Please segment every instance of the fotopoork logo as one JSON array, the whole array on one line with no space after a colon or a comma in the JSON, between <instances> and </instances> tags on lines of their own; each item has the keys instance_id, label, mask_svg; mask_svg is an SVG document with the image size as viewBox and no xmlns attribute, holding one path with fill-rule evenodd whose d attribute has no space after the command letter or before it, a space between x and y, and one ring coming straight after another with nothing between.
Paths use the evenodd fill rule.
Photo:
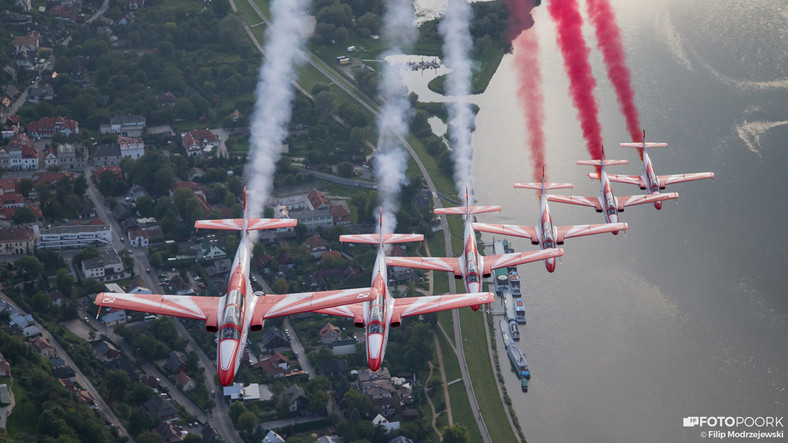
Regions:
<instances>
[{"instance_id":1,"label":"fotopoork logo","mask_svg":"<svg viewBox=\"0 0 788 443\"><path fill-rule=\"evenodd\" d=\"M691 416L683 418L683 427L696 427L696 426L713 428L722 427L734 428L739 427L745 427L750 428L754 427L761 428L765 427L770 428L783 428L783 417L748 417L716 416L707 417L705 416Z\"/></svg>"}]
</instances>

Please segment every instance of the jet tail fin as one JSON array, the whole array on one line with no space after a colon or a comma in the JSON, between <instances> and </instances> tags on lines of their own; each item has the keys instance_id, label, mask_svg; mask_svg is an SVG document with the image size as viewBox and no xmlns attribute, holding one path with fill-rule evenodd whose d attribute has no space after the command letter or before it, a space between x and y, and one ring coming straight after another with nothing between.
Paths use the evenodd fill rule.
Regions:
<instances>
[{"instance_id":1,"label":"jet tail fin","mask_svg":"<svg viewBox=\"0 0 788 443\"><path fill-rule=\"evenodd\" d=\"M438 208L434 209L434 214L446 214L465 215L466 211L471 214L475 214L500 211L502 210L501 206L495 205L497 206L478 206L458 207Z\"/></svg>"},{"instance_id":2,"label":"jet tail fin","mask_svg":"<svg viewBox=\"0 0 788 443\"><path fill-rule=\"evenodd\" d=\"M197 220L194 225L195 229L211 229L220 230L247 231L273 229L292 227L297 225L297 219L280 219L258 218L247 218L247 197L246 188L244 188L244 201L243 218L208 220Z\"/></svg>"},{"instance_id":3,"label":"jet tail fin","mask_svg":"<svg viewBox=\"0 0 788 443\"><path fill-rule=\"evenodd\" d=\"M544 190L564 189L568 189L574 186L570 183L553 183L547 182L543 184L541 183L527 182L529 183L515 183L513 188L519 188L540 190L544 188Z\"/></svg>"}]
</instances>

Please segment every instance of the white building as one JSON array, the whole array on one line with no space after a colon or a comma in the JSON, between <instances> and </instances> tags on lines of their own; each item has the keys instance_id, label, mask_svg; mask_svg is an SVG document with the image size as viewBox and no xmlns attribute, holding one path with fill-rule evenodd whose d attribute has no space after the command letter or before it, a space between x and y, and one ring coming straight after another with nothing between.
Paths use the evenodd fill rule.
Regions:
<instances>
[{"instance_id":1,"label":"white building","mask_svg":"<svg viewBox=\"0 0 788 443\"><path fill-rule=\"evenodd\" d=\"M92 245L98 246L111 244L111 227L107 224L102 225L87 225L61 226L44 229L40 229L38 233L39 237L38 248L55 249L78 248L83 248ZM33 230L37 229L36 225Z\"/></svg>"},{"instance_id":2,"label":"white building","mask_svg":"<svg viewBox=\"0 0 788 443\"><path fill-rule=\"evenodd\" d=\"M145 154L145 145L143 139L139 138L133 138L129 137L119 136L118 141L120 148L121 157L128 157L134 159L138 159Z\"/></svg>"}]
</instances>

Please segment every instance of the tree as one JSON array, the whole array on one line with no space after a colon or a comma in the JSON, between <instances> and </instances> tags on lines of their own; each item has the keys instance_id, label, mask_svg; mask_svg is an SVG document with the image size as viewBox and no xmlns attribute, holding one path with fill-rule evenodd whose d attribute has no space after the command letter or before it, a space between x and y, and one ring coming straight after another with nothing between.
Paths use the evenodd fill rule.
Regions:
<instances>
[{"instance_id":1,"label":"tree","mask_svg":"<svg viewBox=\"0 0 788 443\"><path fill-rule=\"evenodd\" d=\"M241 430L251 434L257 422L257 417L252 411L247 411L240 415L237 421L237 427Z\"/></svg>"},{"instance_id":2,"label":"tree","mask_svg":"<svg viewBox=\"0 0 788 443\"><path fill-rule=\"evenodd\" d=\"M345 410L350 410L355 409L363 416L368 416L373 407L371 398L365 394L352 389L347 391L343 397L343 402Z\"/></svg>"},{"instance_id":3,"label":"tree","mask_svg":"<svg viewBox=\"0 0 788 443\"><path fill-rule=\"evenodd\" d=\"M66 268L59 268L56 273L56 286L66 297L70 297L72 291L75 283L75 281L73 277Z\"/></svg>"},{"instance_id":4,"label":"tree","mask_svg":"<svg viewBox=\"0 0 788 443\"><path fill-rule=\"evenodd\" d=\"M337 165L338 175L341 177L349 178L353 176L353 167L352 163L348 162L342 162Z\"/></svg>"},{"instance_id":5,"label":"tree","mask_svg":"<svg viewBox=\"0 0 788 443\"><path fill-rule=\"evenodd\" d=\"M315 392L311 394L309 401L308 408L311 412L318 414L325 414L329 398L328 394L324 391L320 390Z\"/></svg>"},{"instance_id":6,"label":"tree","mask_svg":"<svg viewBox=\"0 0 788 443\"><path fill-rule=\"evenodd\" d=\"M43 275L44 267L38 259L32 256L23 256L15 261L13 265L17 268L19 278L23 281L32 280L34 281Z\"/></svg>"},{"instance_id":7,"label":"tree","mask_svg":"<svg viewBox=\"0 0 788 443\"><path fill-rule=\"evenodd\" d=\"M27 207L21 207L16 210L13 217L13 222L15 225L19 225L36 222L36 218L35 214L31 208Z\"/></svg>"},{"instance_id":8,"label":"tree","mask_svg":"<svg viewBox=\"0 0 788 443\"><path fill-rule=\"evenodd\" d=\"M443 428L442 433L442 443L467 443L469 440L469 432L467 428L459 423L452 426L447 426Z\"/></svg>"},{"instance_id":9,"label":"tree","mask_svg":"<svg viewBox=\"0 0 788 443\"><path fill-rule=\"evenodd\" d=\"M233 422L237 426L238 421L241 416L248 411L242 402L233 402L230 406L228 415L229 415Z\"/></svg>"}]
</instances>

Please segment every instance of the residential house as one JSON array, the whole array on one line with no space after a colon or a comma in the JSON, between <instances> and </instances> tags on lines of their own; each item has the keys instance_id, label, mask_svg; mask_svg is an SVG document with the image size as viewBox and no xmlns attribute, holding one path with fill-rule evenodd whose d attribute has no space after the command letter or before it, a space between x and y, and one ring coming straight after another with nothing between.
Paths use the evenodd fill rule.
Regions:
<instances>
[{"instance_id":1,"label":"residential house","mask_svg":"<svg viewBox=\"0 0 788 443\"><path fill-rule=\"evenodd\" d=\"M285 439L284 439L278 434L272 430L269 430L268 432L262 440L262 443L285 443Z\"/></svg>"},{"instance_id":2,"label":"residential house","mask_svg":"<svg viewBox=\"0 0 788 443\"><path fill-rule=\"evenodd\" d=\"M206 129L202 130L196 129L182 134L182 141L188 156L198 155L209 152L214 148L218 148L219 144L219 139L214 133Z\"/></svg>"},{"instance_id":3,"label":"residential house","mask_svg":"<svg viewBox=\"0 0 788 443\"><path fill-rule=\"evenodd\" d=\"M307 195L307 200L309 204L309 209L312 210L326 209L330 208L330 205L323 193L322 193L315 188L313 188L311 192Z\"/></svg>"},{"instance_id":4,"label":"residential house","mask_svg":"<svg viewBox=\"0 0 788 443\"><path fill-rule=\"evenodd\" d=\"M64 117L46 117L36 121L31 121L27 126L27 133L30 137L41 138L51 138L56 133L60 133L70 137L79 133L79 123L73 120L68 119Z\"/></svg>"},{"instance_id":5,"label":"residential house","mask_svg":"<svg viewBox=\"0 0 788 443\"><path fill-rule=\"evenodd\" d=\"M169 357L165 366L167 370L174 374L184 371L188 368L186 355L182 352L178 351L170 351Z\"/></svg>"},{"instance_id":6,"label":"residential house","mask_svg":"<svg viewBox=\"0 0 788 443\"><path fill-rule=\"evenodd\" d=\"M105 362L117 359L121 356L121 352L114 345L110 343L105 340L101 340L96 346L94 350L94 356L100 361Z\"/></svg>"},{"instance_id":7,"label":"residential house","mask_svg":"<svg viewBox=\"0 0 788 443\"><path fill-rule=\"evenodd\" d=\"M334 225L347 225L351 223L350 216L350 212L347 206L347 202L341 201L331 206L331 211Z\"/></svg>"},{"instance_id":8,"label":"residential house","mask_svg":"<svg viewBox=\"0 0 788 443\"><path fill-rule=\"evenodd\" d=\"M230 114L230 118L231 117L233 122L237 122L238 120L239 119L243 117L243 114L236 109Z\"/></svg>"},{"instance_id":9,"label":"residential house","mask_svg":"<svg viewBox=\"0 0 788 443\"><path fill-rule=\"evenodd\" d=\"M87 166L88 152L84 146L80 144L64 143L66 144L58 144L55 148L55 164L64 169L71 170L77 170L84 171Z\"/></svg>"},{"instance_id":10,"label":"residential house","mask_svg":"<svg viewBox=\"0 0 788 443\"><path fill-rule=\"evenodd\" d=\"M280 405L287 407L292 412L303 410L307 407L309 401L304 390L299 385L291 385L286 391L281 394L278 398Z\"/></svg>"},{"instance_id":11,"label":"residential house","mask_svg":"<svg viewBox=\"0 0 788 443\"><path fill-rule=\"evenodd\" d=\"M169 288L171 292L177 295L191 295L195 293L192 287L179 275L181 274L177 274L171 278L168 284Z\"/></svg>"},{"instance_id":12,"label":"residential house","mask_svg":"<svg viewBox=\"0 0 788 443\"><path fill-rule=\"evenodd\" d=\"M94 166L100 167L103 166L116 166L120 164L121 154L120 145L116 143L111 144L103 144L97 146L93 155L92 158Z\"/></svg>"},{"instance_id":13,"label":"residential house","mask_svg":"<svg viewBox=\"0 0 788 443\"><path fill-rule=\"evenodd\" d=\"M119 309L115 309L100 317L100 320L104 326L112 326L116 325L120 323L125 323L127 320L127 316L125 310Z\"/></svg>"},{"instance_id":14,"label":"residential house","mask_svg":"<svg viewBox=\"0 0 788 443\"><path fill-rule=\"evenodd\" d=\"M152 432L158 435L167 443L174 443L182 441L184 439L184 435L181 434L181 426L173 422L162 421L161 423L152 430Z\"/></svg>"},{"instance_id":15,"label":"residential house","mask_svg":"<svg viewBox=\"0 0 788 443\"><path fill-rule=\"evenodd\" d=\"M390 416L394 414L399 404L399 399L397 389L392 382L390 374L387 368L383 368L374 372L368 369L360 370L357 382L360 391L371 397L373 405L381 410L384 416Z\"/></svg>"},{"instance_id":16,"label":"residential house","mask_svg":"<svg viewBox=\"0 0 788 443\"><path fill-rule=\"evenodd\" d=\"M39 103L42 101L49 101L51 102L54 98L54 90L52 86L47 84L42 86L32 87L28 90L27 102L35 104ZM21 59L17 56L17 64L24 67L32 62Z\"/></svg>"},{"instance_id":17,"label":"residential house","mask_svg":"<svg viewBox=\"0 0 788 443\"><path fill-rule=\"evenodd\" d=\"M113 175L116 180L123 180L123 172L119 166L99 166L94 173L94 179L98 181L102 179L101 178L106 171L110 171Z\"/></svg>"},{"instance_id":18,"label":"residential house","mask_svg":"<svg viewBox=\"0 0 788 443\"><path fill-rule=\"evenodd\" d=\"M37 246L39 248L57 249L74 248L83 248L92 245L107 245L111 244L111 229L109 224L102 225L80 225L60 226L43 229L39 229L39 238Z\"/></svg>"},{"instance_id":19,"label":"residential house","mask_svg":"<svg viewBox=\"0 0 788 443\"><path fill-rule=\"evenodd\" d=\"M86 278L95 278L101 281L105 281L114 280L126 277L123 264L116 250L111 248L110 250L103 250L99 251L99 257L88 259L82 261L82 271Z\"/></svg>"},{"instance_id":20,"label":"residential house","mask_svg":"<svg viewBox=\"0 0 788 443\"><path fill-rule=\"evenodd\" d=\"M176 381L182 391L187 392L195 388L195 383L189 376L185 374L186 373L182 371L177 374Z\"/></svg>"},{"instance_id":21,"label":"residential house","mask_svg":"<svg viewBox=\"0 0 788 443\"><path fill-rule=\"evenodd\" d=\"M177 100L174 94L168 91L164 94L159 95L157 99L160 106L165 107L174 108Z\"/></svg>"},{"instance_id":22,"label":"residential house","mask_svg":"<svg viewBox=\"0 0 788 443\"><path fill-rule=\"evenodd\" d=\"M57 352L55 348L51 346L45 338L40 336L38 336L30 340L30 344L35 348L38 353L48 358L50 358L57 355Z\"/></svg>"},{"instance_id":23,"label":"residential house","mask_svg":"<svg viewBox=\"0 0 788 443\"><path fill-rule=\"evenodd\" d=\"M290 345L289 341L285 335L281 330L274 326L265 328L262 340L262 345L269 351L290 349Z\"/></svg>"},{"instance_id":24,"label":"residential house","mask_svg":"<svg viewBox=\"0 0 788 443\"><path fill-rule=\"evenodd\" d=\"M398 430L400 427L400 421L393 422L389 422L386 418L379 414L372 420L373 426L381 426L385 429L387 433Z\"/></svg>"},{"instance_id":25,"label":"residential house","mask_svg":"<svg viewBox=\"0 0 788 443\"><path fill-rule=\"evenodd\" d=\"M328 251L328 244L320 235L315 235L310 237L305 241L305 245L310 255L314 258L320 258L324 253Z\"/></svg>"},{"instance_id":26,"label":"residential house","mask_svg":"<svg viewBox=\"0 0 788 443\"><path fill-rule=\"evenodd\" d=\"M341 339L341 329L338 327L330 323L326 323L319 332L321 343L325 345L329 345L334 342Z\"/></svg>"},{"instance_id":27,"label":"residential house","mask_svg":"<svg viewBox=\"0 0 788 443\"><path fill-rule=\"evenodd\" d=\"M40 42L40 36L37 31L33 31L25 36L19 36L14 38L11 43L15 53L26 52L36 53L38 51Z\"/></svg>"},{"instance_id":28,"label":"residential house","mask_svg":"<svg viewBox=\"0 0 788 443\"><path fill-rule=\"evenodd\" d=\"M35 242L34 231L26 227L18 226L13 226L6 228L0 228L0 254L15 254L17 255L28 254L34 251ZM8 196L5 193L3 197ZM10 194L14 196L19 194Z\"/></svg>"},{"instance_id":29,"label":"residential house","mask_svg":"<svg viewBox=\"0 0 788 443\"><path fill-rule=\"evenodd\" d=\"M319 370L321 374L328 377L332 377L341 375L349 373L349 366L347 360L341 359L343 360L336 360L324 361L320 366Z\"/></svg>"},{"instance_id":30,"label":"residential house","mask_svg":"<svg viewBox=\"0 0 788 443\"><path fill-rule=\"evenodd\" d=\"M7 157L0 159L0 165L10 170L23 170L38 169L39 154L32 142L25 134L18 134L11 139L7 148Z\"/></svg>"},{"instance_id":31,"label":"residential house","mask_svg":"<svg viewBox=\"0 0 788 443\"><path fill-rule=\"evenodd\" d=\"M155 396L144 402L142 406L149 412L163 421L171 422L179 419L177 410L170 402L166 401L159 396Z\"/></svg>"},{"instance_id":32,"label":"residential house","mask_svg":"<svg viewBox=\"0 0 788 443\"><path fill-rule=\"evenodd\" d=\"M254 364L253 363L253 368L256 369L261 370L266 376L271 377L279 378L284 376L286 371L280 367L276 366L270 358L261 360Z\"/></svg>"},{"instance_id":33,"label":"residential house","mask_svg":"<svg viewBox=\"0 0 788 443\"><path fill-rule=\"evenodd\" d=\"M144 139L121 136L118 137L118 144L120 147L120 153L122 158L140 159L145 153L145 144L143 140Z\"/></svg>"}]
</instances>

